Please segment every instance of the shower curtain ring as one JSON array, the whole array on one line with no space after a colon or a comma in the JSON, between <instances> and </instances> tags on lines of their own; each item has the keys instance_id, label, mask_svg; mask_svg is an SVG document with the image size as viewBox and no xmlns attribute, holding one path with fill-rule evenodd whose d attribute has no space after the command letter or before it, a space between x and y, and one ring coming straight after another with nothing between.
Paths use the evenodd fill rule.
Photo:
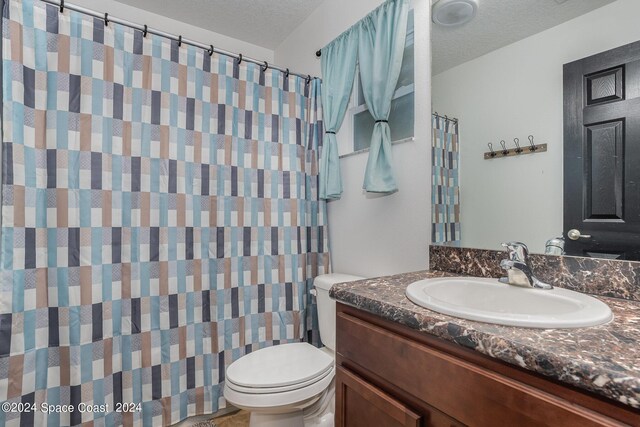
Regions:
<instances>
[{"instance_id":1,"label":"shower curtain ring","mask_svg":"<svg viewBox=\"0 0 640 427\"><path fill-rule=\"evenodd\" d=\"M211 57L213 55L214 51L214 46L211 44L209 49L208 50L209 56Z\"/></svg>"},{"instance_id":2,"label":"shower curtain ring","mask_svg":"<svg viewBox=\"0 0 640 427\"><path fill-rule=\"evenodd\" d=\"M182 35L179 35L178 40L178 47L181 47L182 43Z\"/></svg>"},{"instance_id":3,"label":"shower curtain ring","mask_svg":"<svg viewBox=\"0 0 640 427\"><path fill-rule=\"evenodd\" d=\"M515 152L519 154L523 151L520 146L519 143L519 138L514 138L514 142L516 146Z\"/></svg>"},{"instance_id":4,"label":"shower curtain ring","mask_svg":"<svg viewBox=\"0 0 640 427\"><path fill-rule=\"evenodd\" d=\"M148 33L148 28L147 24L144 24L143 34L143 38L147 38L146 37Z\"/></svg>"},{"instance_id":5,"label":"shower curtain ring","mask_svg":"<svg viewBox=\"0 0 640 427\"><path fill-rule=\"evenodd\" d=\"M310 84L311 80L311 76L309 74L305 80L305 84L308 86Z\"/></svg>"},{"instance_id":6,"label":"shower curtain ring","mask_svg":"<svg viewBox=\"0 0 640 427\"><path fill-rule=\"evenodd\" d=\"M530 146L529 150L532 151L532 152L537 150L539 148L535 145L534 141L534 137L533 135L529 135L528 138L530 145Z\"/></svg>"},{"instance_id":7,"label":"shower curtain ring","mask_svg":"<svg viewBox=\"0 0 640 427\"><path fill-rule=\"evenodd\" d=\"M64 0L62 0L60 1L60 5L59 9L60 13L63 13L64 11Z\"/></svg>"},{"instance_id":8,"label":"shower curtain ring","mask_svg":"<svg viewBox=\"0 0 640 427\"><path fill-rule=\"evenodd\" d=\"M104 17L104 22L105 26L108 26L110 21L109 21L108 17L108 13L105 12Z\"/></svg>"},{"instance_id":9,"label":"shower curtain ring","mask_svg":"<svg viewBox=\"0 0 640 427\"><path fill-rule=\"evenodd\" d=\"M240 53L239 53L237 58L236 59L237 64L240 65L242 63L243 59L243 55Z\"/></svg>"},{"instance_id":10,"label":"shower curtain ring","mask_svg":"<svg viewBox=\"0 0 640 427\"><path fill-rule=\"evenodd\" d=\"M502 140L501 139L500 143L503 149L502 153L505 157L508 153L508 149L506 147L506 141Z\"/></svg>"},{"instance_id":11,"label":"shower curtain ring","mask_svg":"<svg viewBox=\"0 0 640 427\"><path fill-rule=\"evenodd\" d=\"M290 72L289 68L287 68L285 74L285 78L288 78L290 74Z\"/></svg>"},{"instance_id":12,"label":"shower curtain ring","mask_svg":"<svg viewBox=\"0 0 640 427\"><path fill-rule=\"evenodd\" d=\"M262 67L261 65L261 69L264 73L265 72L268 70L269 66L269 65L267 61L264 61L264 65Z\"/></svg>"}]
</instances>

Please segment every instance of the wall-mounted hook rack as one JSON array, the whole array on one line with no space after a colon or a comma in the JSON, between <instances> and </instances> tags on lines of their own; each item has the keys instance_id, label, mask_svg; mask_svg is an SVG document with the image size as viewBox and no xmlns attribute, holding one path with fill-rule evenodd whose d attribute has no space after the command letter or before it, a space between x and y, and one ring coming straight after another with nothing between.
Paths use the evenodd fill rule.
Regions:
<instances>
[{"instance_id":1,"label":"wall-mounted hook rack","mask_svg":"<svg viewBox=\"0 0 640 427\"><path fill-rule=\"evenodd\" d=\"M490 151L484 153L484 159L488 160L507 157L520 156L530 154L542 153L547 151L547 144L535 144L533 135L529 135L528 139L529 141L529 146L525 147L520 145L518 138L514 138L515 148L507 148L504 140L499 141L502 148L502 150L494 150L491 143L488 144Z\"/></svg>"}]
</instances>

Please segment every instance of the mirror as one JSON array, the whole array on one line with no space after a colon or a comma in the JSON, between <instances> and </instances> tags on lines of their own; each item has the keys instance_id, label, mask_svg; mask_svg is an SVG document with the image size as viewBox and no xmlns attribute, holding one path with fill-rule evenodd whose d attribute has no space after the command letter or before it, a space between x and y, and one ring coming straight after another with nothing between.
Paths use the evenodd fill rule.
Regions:
<instances>
[{"instance_id":1,"label":"mirror","mask_svg":"<svg viewBox=\"0 0 640 427\"><path fill-rule=\"evenodd\" d=\"M432 243L484 249L502 250L501 243L516 240L525 242L533 253L561 254L614 259L640 260L640 24L640 2L633 0L479 0L476 15L471 21L459 26L444 26L432 23L433 194Z\"/></svg>"}]
</instances>

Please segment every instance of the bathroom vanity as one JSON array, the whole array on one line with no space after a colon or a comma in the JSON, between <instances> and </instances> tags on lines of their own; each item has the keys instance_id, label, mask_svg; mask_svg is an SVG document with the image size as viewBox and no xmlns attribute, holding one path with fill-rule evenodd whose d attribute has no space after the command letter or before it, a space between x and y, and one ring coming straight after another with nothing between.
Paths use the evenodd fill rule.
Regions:
<instances>
[{"instance_id":1,"label":"bathroom vanity","mask_svg":"<svg viewBox=\"0 0 640 427\"><path fill-rule=\"evenodd\" d=\"M338 302L337 321L336 426L541 426L595 426L640 425L640 355L637 343L640 336L636 329L640 316L640 303L604 297L614 313L614 320L608 324L590 328L546 330L503 326L459 319L422 308L408 301L404 294L407 285L417 280L451 274L433 271L428 271L336 285L331 291Z\"/></svg>"}]
</instances>

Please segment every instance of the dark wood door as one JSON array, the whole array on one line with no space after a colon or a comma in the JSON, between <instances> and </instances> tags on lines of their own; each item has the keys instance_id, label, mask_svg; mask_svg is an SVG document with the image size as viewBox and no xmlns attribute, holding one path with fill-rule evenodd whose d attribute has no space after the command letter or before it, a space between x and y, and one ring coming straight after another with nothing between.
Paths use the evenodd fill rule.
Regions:
<instances>
[{"instance_id":1,"label":"dark wood door","mask_svg":"<svg viewBox=\"0 0 640 427\"><path fill-rule=\"evenodd\" d=\"M336 376L336 402L340 403L336 407L336 427L420 427L422 418L400 402L346 369L338 366Z\"/></svg>"},{"instance_id":2,"label":"dark wood door","mask_svg":"<svg viewBox=\"0 0 640 427\"><path fill-rule=\"evenodd\" d=\"M567 254L572 255L640 260L640 42L636 42L564 65L564 232Z\"/></svg>"}]
</instances>

